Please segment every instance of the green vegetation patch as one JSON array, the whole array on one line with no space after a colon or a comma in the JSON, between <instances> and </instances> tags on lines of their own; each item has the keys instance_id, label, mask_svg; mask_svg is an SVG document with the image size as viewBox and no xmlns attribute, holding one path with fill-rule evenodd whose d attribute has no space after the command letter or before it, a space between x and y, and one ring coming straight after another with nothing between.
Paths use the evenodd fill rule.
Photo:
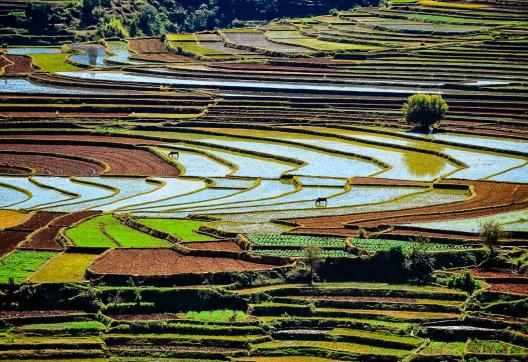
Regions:
<instances>
[{"instance_id":1,"label":"green vegetation patch","mask_svg":"<svg viewBox=\"0 0 528 362\"><path fill-rule=\"evenodd\" d=\"M106 331L106 326L100 322L94 321L77 321L73 322L53 323L30 324L19 327L19 329L25 332L59 332L84 332L89 333L93 332Z\"/></svg>"},{"instance_id":2,"label":"green vegetation patch","mask_svg":"<svg viewBox=\"0 0 528 362\"><path fill-rule=\"evenodd\" d=\"M58 54L32 54L30 55L34 64L40 68L39 71L42 72L59 72L76 71L81 69L71 64L66 63L66 59L72 54L64 54L60 53Z\"/></svg>"},{"instance_id":3,"label":"green vegetation patch","mask_svg":"<svg viewBox=\"0 0 528 362\"><path fill-rule=\"evenodd\" d=\"M252 251L256 253L273 256L286 257L305 257L305 251L302 249L261 249ZM356 256L344 250L322 249L321 252L321 256L325 258L327 257L332 258L332 257L337 258L348 258Z\"/></svg>"},{"instance_id":4,"label":"green vegetation patch","mask_svg":"<svg viewBox=\"0 0 528 362\"><path fill-rule=\"evenodd\" d=\"M287 246L296 247L305 247L309 245L315 245L323 248L326 247L344 247L345 238L321 237L297 235L271 235L248 234L247 237L250 242L256 246L279 247Z\"/></svg>"},{"instance_id":5,"label":"green vegetation patch","mask_svg":"<svg viewBox=\"0 0 528 362\"><path fill-rule=\"evenodd\" d=\"M53 252L20 251L19 251L8 255L1 259L0 260L0 283L9 283L11 280L16 283L24 282L28 277L37 270L46 262L57 254Z\"/></svg>"},{"instance_id":6,"label":"green vegetation patch","mask_svg":"<svg viewBox=\"0 0 528 362\"><path fill-rule=\"evenodd\" d=\"M186 242L207 241L215 240L215 238L195 232L200 226L204 224L204 221L181 219L141 218L137 219L139 222L152 228L158 230L168 233L177 237Z\"/></svg>"},{"instance_id":7,"label":"green vegetation patch","mask_svg":"<svg viewBox=\"0 0 528 362\"><path fill-rule=\"evenodd\" d=\"M276 342L271 342L254 345L252 346L258 349L258 354L266 354L266 350L273 350L273 354L279 354L282 349L285 353L292 354L296 350L301 350L307 348L311 348L324 349L334 351L347 352L357 354L372 354L388 356L402 356L408 353L406 350L402 350L387 348L376 347L362 344L338 342L312 341L278 341Z\"/></svg>"},{"instance_id":8,"label":"green vegetation patch","mask_svg":"<svg viewBox=\"0 0 528 362\"><path fill-rule=\"evenodd\" d=\"M464 354L465 344L464 342L442 342L432 341L419 353L425 355L444 355L442 356L453 355L460 356Z\"/></svg>"},{"instance_id":9,"label":"green vegetation patch","mask_svg":"<svg viewBox=\"0 0 528 362\"><path fill-rule=\"evenodd\" d=\"M359 239L355 238L351 239L351 243L359 248L371 251L389 250L395 247L401 247L405 253L411 252L413 248L418 248L423 250L432 252L436 251L459 250L467 250L473 247L470 245L454 244L426 243L411 241L404 241L380 239Z\"/></svg>"},{"instance_id":10,"label":"green vegetation patch","mask_svg":"<svg viewBox=\"0 0 528 362\"><path fill-rule=\"evenodd\" d=\"M244 312L240 311L226 310L217 310L213 311L203 311L199 312L195 311L190 311L186 313L186 318L194 320L198 320L204 322L241 322L247 320L247 316Z\"/></svg>"},{"instance_id":11,"label":"green vegetation patch","mask_svg":"<svg viewBox=\"0 0 528 362\"><path fill-rule=\"evenodd\" d=\"M485 354L491 354L495 353L500 354L521 354L528 355L528 349L523 347L518 346L500 341L492 340L483 341L479 340L469 340L466 346L466 352L472 353Z\"/></svg>"},{"instance_id":12,"label":"green vegetation patch","mask_svg":"<svg viewBox=\"0 0 528 362\"><path fill-rule=\"evenodd\" d=\"M30 277L29 281L35 283L72 283L84 281L84 274L87 267L100 255L96 254L66 253L61 253L48 262L34 274Z\"/></svg>"},{"instance_id":13,"label":"green vegetation patch","mask_svg":"<svg viewBox=\"0 0 528 362\"><path fill-rule=\"evenodd\" d=\"M70 238L75 245L85 247L105 247L112 248L116 247L133 248L146 248L169 247L170 243L165 240L159 239L126 226L122 224L110 214L106 214L88 220L66 231L66 236Z\"/></svg>"}]
</instances>

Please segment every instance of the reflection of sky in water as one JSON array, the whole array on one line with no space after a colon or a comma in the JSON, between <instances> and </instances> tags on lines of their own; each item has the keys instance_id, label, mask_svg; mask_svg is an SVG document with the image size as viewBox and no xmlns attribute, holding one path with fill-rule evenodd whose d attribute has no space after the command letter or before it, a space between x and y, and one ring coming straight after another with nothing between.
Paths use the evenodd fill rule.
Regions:
<instances>
[{"instance_id":1,"label":"reflection of sky in water","mask_svg":"<svg viewBox=\"0 0 528 362\"><path fill-rule=\"evenodd\" d=\"M252 88L309 91L346 92L369 92L392 93L413 94L418 92L418 90L384 87L347 86L333 85L301 84L297 83L277 82L243 81L230 81L198 79L189 79L167 78L151 76L143 76L125 73L109 72L100 73L88 72L58 72L57 74L71 77L95 80L118 82L130 82L156 84L162 84L180 86L186 85L219 87L242 88ZM427 93L439 93L428 90Z\"/></svg>"},{"instance_id":2,"label":"reflection of sky in water","mask_svg":"<svg viewBox=\"0 0 528 362\"><path fill-rule=\"evenodd\" d=\"M77 63L89 66L105 67L106 65L104 59L107 54L103 47L100 45L95 45L90 44L84 45L72 46L72 48L78 51L80 51L83 53L70 56L69 59Z\"/></svg>"},{"instance_id":3,"label":"reflection of sky in water","mask_svg":"<svg viewBox=\"0 0 528 362\"><path fill-rule=\"evenodd\" d=\"M81 90L65 88L55 88L51 86L45 86L36 84L24 79L5 78L7 79L0 78L0 93L34 93L57 94L100 94L101 92L90 90Z\"/></svg>"},{"instance_id":4,"label":"reflection of sky in water","mask_svg":"<svg viewBox=\"0 0 528 362\"><path fill-rule=\"evenodd\" d=\"M33 47L29 47L27 48L8 48L6 52L7 54L14 55L39 54L58 54L62 51L58 48L45 48Z\"/></svg>"}]
</instances>

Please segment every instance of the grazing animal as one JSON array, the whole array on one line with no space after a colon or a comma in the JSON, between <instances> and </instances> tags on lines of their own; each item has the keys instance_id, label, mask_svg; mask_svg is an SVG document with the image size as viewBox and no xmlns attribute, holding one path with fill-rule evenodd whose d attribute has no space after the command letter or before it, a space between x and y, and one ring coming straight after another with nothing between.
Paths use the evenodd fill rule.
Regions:
<instances>
[{"instance_id":1,"label":"grazing animal","mask_svg":"<svg viewBox=\"0 0 528 362\"><path fill-rule=\"evenodd\" d=\"M328 202L328 199L323 197L318 197L320 198L317 198L315 202L315 206L327 206Z\"/></svg>"},{"instance_id":2,"label":"grazing animal","mask_svg":"<svg viewBox=\"0 0 528 362\"><path fill-rule=\"evenodd\" d=\"M179 159L179 152L175 151L170 151L172 152L169 152L168 156L171 157L178 159Z\"/></svg>"}]
</instances>

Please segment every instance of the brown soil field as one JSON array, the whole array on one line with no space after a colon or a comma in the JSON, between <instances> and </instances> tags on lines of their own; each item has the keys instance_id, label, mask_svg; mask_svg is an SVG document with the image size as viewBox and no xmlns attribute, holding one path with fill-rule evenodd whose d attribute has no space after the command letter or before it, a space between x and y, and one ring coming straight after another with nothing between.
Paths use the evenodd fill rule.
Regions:
<instances>
[{"instance_id":1,"label":"brown soil field","mask_svg":"<svg viewBox=\"0 0 528 362\"><path fill-rule=\"evenodd\" d=\"M108 142L126 144L141 145L153 145L160 144L160 142L155 140L144 140L140 138L128 137L111 136L97 135L71 135L67 134L53 135L30 135L32 134L24 135L13 135L5 136L0 134L0 140L4 138L9 139L39 140L47 140L52 141L59 140L63 141L88 142Z\"/></svg>"},{"instance_id":2,"label":"brown soil field","mask_svg":"<svg viewBox=\"0 0 528 362\"><path fill-rule=\"evenodd\" d=\"M14 230L29 231L33 231L37 229L45 226L49 223L54 219L65 214L64 213L41 211L38 212L34 213L30 219L14 228Z\"/></svg>"},{"instance_id":3,"label":"brown soil field","mask_svg":"<svg viewBox=\"0 0 528 362\"><path fill-rule=\"evenodd\" d=\"M10 164L1 164L0 167L0 174L5 175L30 176L31 172L30 171L18 166Z\"/></svg>"},{"instance_id":4,"label":"brown soil field","mask_svg":"<svg viewBox=\"0 0 528 362\"><path fill-rule=\"evenodd\" d=\"M21 246L22 248L35 249L58 250L62 250L63 248L55 239L61 228L69 226L88 217L101 213L97 211L82 211L59 216L51 220L51 221L47 226L40 229L30 236Z\"/></svg>"},{"instance_id":5,"label":"brown soil field","mask_svg":"<svg viewBox=\"0 0 528 362\"><path fill-rule=\"evenodd\" d=\"M92 176L99 175L105 170L100 164L64 157L59 157L33 154L4 154L0 153L0 163L4 163L11 166L11 170L19 170L19 174L27 174L24 170L15 168L18 167L28 167L34 169L37 175L68 176Z\"/></svg>"},{"instance_id":6,"label":"brown soil field","mask_svg":"<svg viewBox=\"0 0 528 362\"><path fill-rule=\"evenodd\" d=\"M22 242L30 233L30 231L6 230L2 230L4 231L0 231L0 241L1 239L0 248L0 256L1 256L14 250L20 242Z\"/></svg>"},{"instance_id":7,"label":"brown soil field","mask_svg":"<svg viewBox=\"0 0 528 362\"><path fill-rule=\"evenodd\" d=\"M59 251L64 248L55 240L55 238L62 227L49 227L49 226L40 229L33 234L20 246L21 248L34 249L56 250Z\"/></svg>"},{"instance_id":8,"label":"brown soil field","mask_svg":"<svg viewBox=\"0 0 528 362\"><path fill-rule=\"evenodd\" d=\"M32 215L31 213L27 213L11 210L0 210L0 229L12 228L23 223L28 220Z\"/></svg>"},{"instance_id":9,"label":"brown soil field","mask_svg":"<svg viewBox=\"0 0 528 362\"><path fill-rule=\"evenodd\" d=\"M34 310L32 311L0 311L0 319L7 318L27 318L40 317L61 316L66 316L78 314L84 312L73 310Z\"/></svg>"},{"instance_id":10,"label":"brown soil field","mask_svg":"<svg viewBox=\"0 0 528 362\"><path fill-rule=\"evenodd\" d=\"M95 159L104 162L111 168L107 175L133 176L138 175L161 176L178 176L180 172L175 166L169 164L154 154L144 150L101 146L70 145L36 144L26 143L28 144L4 144L0 145L0 150L55 153L85 157Z\"/></svg>"},{"instance_id":11,"label":"brown soil field","mask_svg":"<svg viewBox=\"0 0 528 362\"><path fill-rule=\"evenodd\" d=\"M392 303L414 303L418 300L410 298L386 297L366 297L344 296L307 296L309 297L302 297L309 300L328 300L332 301L334 300L338 301L371 302L376 302L385 303L383 302Z\"/></svg>"},{"instance_id":12,"label":"brown soil field","mask_svg":"<svg viewBox=\"0 0 528 362\"><path fill-rule=\"evenodd\" d=\"M86 112L60 112L59 115L61 117L92 117L105 118L126 117L130 115L130 113L126 113L106 112L102 111L101 113ZM27 112L20 112L4 111L0 113L3 117L20 118L57 118L57 113L53 112L43 112L39 111Z\"/></svg>"},{"instance_id":13,"label":"brown soil field","mask_svg":"<svg viewBox=\"0 0 528 362\"><path fill-rule=\"evenodd\" d=\"M21 73L29 73L33 72L32 62L29 58L21 55L4 55L4 57L12 63L15 63L5 67L5 74L7 75Z\"/></svg>"},{"instance_id":14,"label":"brown soil field","mask_svg":"<svg viewBox=\"0 0 528 362\"><path fill-rule=\"evenodd\" d=\"M206 250L221 251L229 251L240 252L243 250L235 242L231 241L222 241L216 242L197 242L187 243L181 244L190 249Z\"/></svg>"},{"instance_id":15,"label":"brown soil field","mask_svg":"<svg viewBox=\"0 0 528 362\"><path fill-rule=\"evenodd\" d=\"M78 222L83 219L102 213L99 211L81 211L79 212L71 213L57 218L52 221L48 226L59 227L66 227Z\"/></svg>"},{"instance_id":16,"label":"brown soil field","mask_svg":"<svg viewBox=\"0 0 528 362\"><path fill-rule=\"evenodd\" d=\"M528 284L518 284L506 283L502 283L500 284L492 284L490 288L490 290L494 291L510 293L527 294L528 296Z\"/></svg>"},{"instance_id":17,"label":"brown soil field","mask_svg":"<svg viewBox=\"0 0 528 362\"><path fill-rule=\"evenodd\" d=\"M322 228L327 229L340 228L345 224L356 224L367 227L373 227L386 224L400 224L477 217L497 213L525 209L528 205L528 185L524 184L461 180L452 179L439 181L444 185L470 185L474 188L475 196L462 201L426 207L420 207L400 210L346 215L288 219L288 221L298 223L301 227L292 231L297 232L304 228Z\"/></svg>"},{"instance_id":18,"label":"brown soil field","mask_svg":"<svg viewBox=\"0 0 528 362\"><path fill-rule=\"evenodd\" d=\"M152 313L150 314L130 314L112 315L112 318L117 320L130 321L153 320L171 320L180 318L178 314L172 313Z\"/></svg>"},{"instance_id":19,"label":"brown soil field","mask_svg":"<svg viewBox=\"0 0 528 362\"><path fill-rule=\"evenodd\" d=\"M105 254L99 259L94 262L89 268L94 272L100 274L161 275L168 275L186 273L209 273L233 271L260 270L274 268L270 265L253 263L234 259L184 256L174 251L167 249L115 249Z\"/></svg>"},{"instance_id":20,"label":"brown soil field","mask_svg":"<svg viewBox=\"0 0 528 362\"><path fill-rule=\"evenodd\" d=\"M482 278L504 278L519 277L520 275L515 274L511 271L507 270L491 270L473 269L469 269L470 273L475 277Z\"/></svg>"}]
</instances>

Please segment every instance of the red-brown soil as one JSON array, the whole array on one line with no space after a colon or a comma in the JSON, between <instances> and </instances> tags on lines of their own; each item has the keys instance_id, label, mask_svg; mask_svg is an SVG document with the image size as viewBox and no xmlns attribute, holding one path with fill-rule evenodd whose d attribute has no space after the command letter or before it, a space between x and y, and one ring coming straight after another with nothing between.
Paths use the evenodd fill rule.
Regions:
<instances>
[{"instance_id":1,"label":"red-brown soil","mask_svg":"<svg viewBox=\"0 0 528 362\"><path fill-rule=\"evenodd\" d=\"M89 268L94 272L100 274L145 275L168 275L186 273L210 273L232 271L260 270L274 268L270 265L253 263L239 260L224 258L218 258L185 256L169 249L115 249L105 254L99 259L94 262Z\"/></svg>"},{"instance_id":2,"label":"red-brown soil","mask_svg":"<svg viewBox=\"0 0 528 362\"><path fill-rule=\"evenodd\" d=\"M32 173L28 170L23 168L20 168L15 165L11 162L0 161L3 164L0 164L0 174L5 175L17 175L19 176L24 175L28 176ZM0 160L3 160L2 155L0 155Z\"/></svg>"},{"instance_id":3,"label":"red-brown soil","mask_svg":"<svg viewBox=\"0 0 528 362\"><path fill-rule=\"evenodd\" d=\"M59 251L63 249L62 246L54 239L57 235L61 228L59 227L45 227L40 229L34 233L20 246L21 248L32 249L55 250Z\"/></svg>"},{"instance_id":4,"label":"red-brown soil","mask_svg":"<svg viewBox=\"0 0 528 362\"><path fill-rule=\"evenodd\" d=\"M28 237L24 243L19 246L22 248L33 249L56 250L62 250L63 248L55 239L61 228L69 226L90 216L91 216L101 213L96 211L83 211L69 214L65 214L52 219L48 225L39 229Z\"/></svg>"},{"instance_id":5,"label":"red-brown soil","mask_svg":"<svg viewBox=\"0 0 528 362\"><path fill-rule=\"evenodd\" d=\"M34 169L36 175L69 176L91 176L100 175L104 169L100 164L64 157L60 157L32 154L4 154L0 153L0 163L8 165L12 167L0 167L0 173L21 174L29 174L22 169L18 169L15 167L26 167Z\"/></svg>"},{"instance_id":6,"label":"red-brown soil","mask_svg":"<svg viewBox=\"0 0 528 362\"><path fill-rule=\"evenodd\" d=\"M522 284L504 283L501 283L497 284L491 284L490 290L494 291L510 293L527 294L528 294L528 284Z\"/></svg>"},{"instance_id":7,"label":"red-brown soil","mask_svg":"<svg viewBox=\"0 0 528 362\"><path fill-rule=\"evenodd\" d=\"M154 313L150 314L132 314L116 315L112 315L112 318L117 320L130 321L153 320L171 320L179 318L178 314L170 313Z\"/></svg>"},{"instance_id":8,"label":"red-brown soil","mask_svg":"<svg viewBox=\"0 0 528 362\"><path fill-rule=\"evenodd\" d=\"M99 211L81 211L79 212L71 213L55 219L48 225L58 227L64 227L71 226L71 225L91 216L93 216L102 213Z\"/></svg>"},{"instance_id":9,"label":"red-brown soil","mask_svg":"<svg viewBox=\"0 0 528 362\"><path fill-rule=\"evenodd\" d=\"M15 230L29 231L33 231L46 225L59 216L64 215L63 213L51 212L44 211L42 212L37 212L28 220L24 223L13 228Z\"/></svg>"},{"instance_id":10,"label":"red-brown soil","mask_svg":"<svg viewBox=\"0 0 528 362\"><path fill-rule=\"evenodd\" d=\"M354 224L366 227L374 227L382 225L401 224L456 219L470 218L504 212L524 209L528 207L528 185L524 184L463 180L442 180L439 184L448 185L471 185L476 193L473 197L461 201L426 207L420 207L393 211L373 212L360 214L288 219L302 226L292 232L310 233L324 228L328 232L332 229L340 229L339 231L335 230L334 234L347 235L353 235L357 231L342 229L344 224Z\"/></svg>"},{"instance_id":11,"label":"red-brown soil","mask_svg":"<svg viewBox=\"0 0 528 362\"><path fill-rule=\"evenodd\" d=\"M0 241L1 239L0 248L0 256L10 252L14 250L20 242L21 242L29 235L31 231L6 230L2 230L4 231L0 231Z\"/></svg>"},{"instance_id":12,"label":"red-brown soil","mask_svg":"<svg viewBox=\"0 0 528 362\"><path fill-rule=\"evenodd\" d=\"M332 300L341 301L368 302L393 303L416 303L418 300L410 298L386 297L366 297L344 296L309 296L307 297L302 297L311 300L327 300L334 301Z\"/></svg>"},{"instance_id":13,"label":"red-brown soil","mask_svg":"<svg viewBox=\"0 0 528 362\"><path fill-rule=\"evenodd\" d=\"M110 166L110 170L106 174L110 175L133 176L138 175L161 176L179 176L179 170L174 166L166 162L152 153L141 149L100 146L77 145L41 144L21 143L23 144L0 144L0 150L54 153L86 157L104 162Z\"/></svg>"},{"instance_id":14,"label":"red-brown soil","mask_svg":"<svg viewBox=\"0 0 528 362\"><path fill-rule=\"evenodd\" d=\"M61 316L66 316L79 314L84 312L80 311L72 310L34 310L32 311L0 311L0 319L9 318L29 318L40 317Z\"/></svg>"},{"instance_id":15,"label":"red-brown soil","mask_svg":"<svg viewBox=\"0 0 528 362\"><path fill-rule=\"evenodd\" d=\"M199 242L187 243L181 244L190 249L206 250L221 251L229 251L240 252L243 250L235 242L231 241L221 241L217 242L211 241L213 242Z\"/></svg>"},{"instance_id":16,"label":"red-brown soil","mask_svg":"<svg viewBox=\"0 0 528 362\"><path fill-rule=\"evenodd\" d=\"M469 269L470 273L475 277L482 278L502 278L523 277L520 275L518 275L508 270L491 270L473 269Z\"/></svg>"},{"instance_id":17,"label":"red-brown soil","mask_svg":"<svg viewBox=\"0 0 528 362\"><path fill-rule=\"evenodd\" d=\"M6 75L21 73L29 73L33 72L32 62L30 58L22 55L3 55L9 62L14 63L5 67L4 70Z\"/></svg>"}]
</instances>

